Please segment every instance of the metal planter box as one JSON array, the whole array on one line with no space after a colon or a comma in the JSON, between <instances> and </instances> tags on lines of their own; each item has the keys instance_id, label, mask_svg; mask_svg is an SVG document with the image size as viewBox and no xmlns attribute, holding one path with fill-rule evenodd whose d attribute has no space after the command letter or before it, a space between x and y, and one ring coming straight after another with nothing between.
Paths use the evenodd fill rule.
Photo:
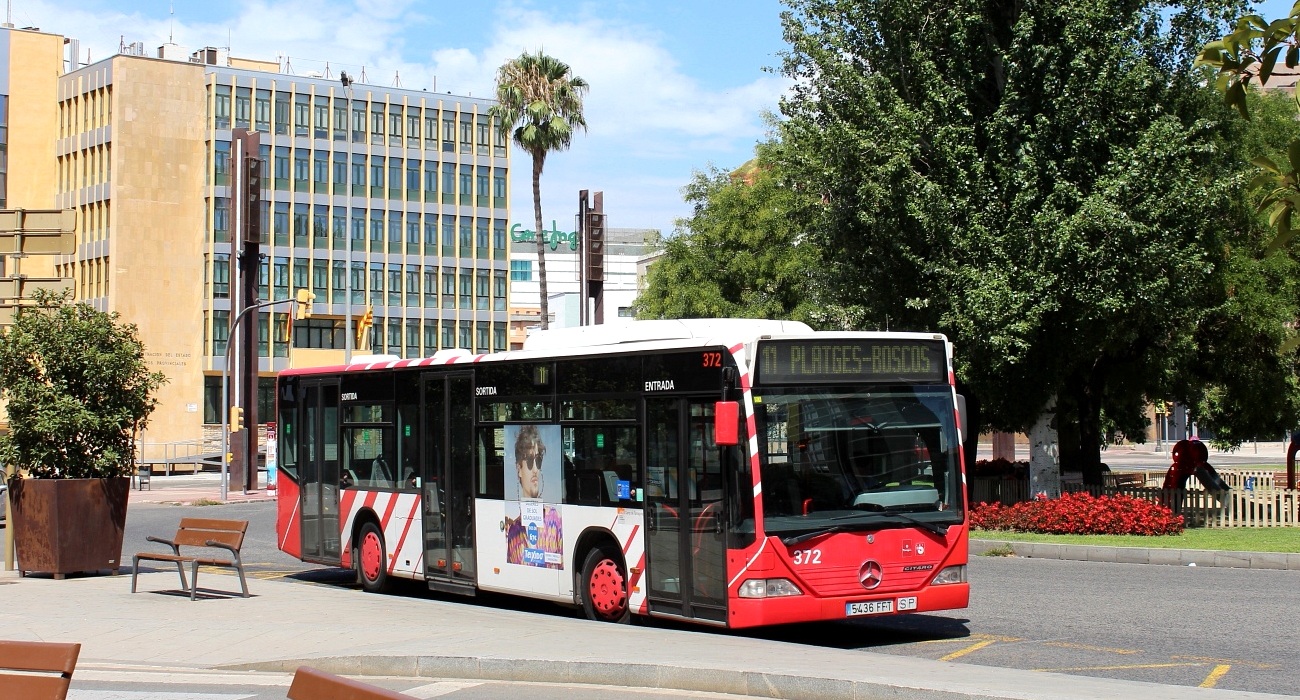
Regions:
<instances>
[{"instance_id":1,"label":"metal planter box","mask_svg":"<svg viewBox=\"0 0 1300 700\"><path fill-rule=\"evenodd\" d=\"M15 479L10 482L11 510L8 526L13 527L19 575L36 572L52 574L58 580L71 573L108 571L116 573L120 564L130 485L129 476L99 479Z\"/></svg>"}]
</instances>

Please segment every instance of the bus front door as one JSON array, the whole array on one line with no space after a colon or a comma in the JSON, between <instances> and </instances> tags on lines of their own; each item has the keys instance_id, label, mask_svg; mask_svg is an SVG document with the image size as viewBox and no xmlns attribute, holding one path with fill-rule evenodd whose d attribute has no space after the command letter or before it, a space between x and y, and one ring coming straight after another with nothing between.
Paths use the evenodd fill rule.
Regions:
<instances>
[{"instance_id":1,"label":"bus front door","mask_svg":"<svg viewBox=\"0 0 1300 700\"><path fill-rule=\"evenodd\" d=\"M302 560L337 565L341 562L339 511L340 468L339 463L339 385L337 380L318 380L306 379L302 381L304 389L298 447L301 457L301 514Z\"/></svg>"},{"instance_id":2,"label":"bus front door","mask_svg":"<svg viewBox=\"0 0 1300 700\"><path fill-rule=\"evenodd\" d=\"M476 578L473 512L474 492L473 479L474 457L473 434L473 385L472 374L428 374L422 378L423 418L422 502L425 534L425 573L430 589L473 595Z\"/></svg>"},{"instance_id":3,"label":"bus front door","mask_svg":"<svg viewBox=\"0 0 1300 700\"><path fill-rule=\"evenodd\" d=\"M722 477L720 453L713 436L714 399L702 400L655 398L646 400L647 432L645 461L647 552L648 599L651 613L726 623L726 519L724 515L725 481Z\"/></svg>"}]
</instances>

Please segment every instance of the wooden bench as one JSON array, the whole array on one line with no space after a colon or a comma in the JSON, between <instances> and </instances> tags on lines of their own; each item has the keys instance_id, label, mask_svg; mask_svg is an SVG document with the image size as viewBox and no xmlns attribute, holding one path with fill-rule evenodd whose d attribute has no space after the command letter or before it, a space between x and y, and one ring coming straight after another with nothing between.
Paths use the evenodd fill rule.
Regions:
<instances>
[{"instance_id":1,"label":"wooden bench","mask_svg":"<svg viewBox=\"0 0 1300 700\"><path fill-rule=\"evenodd\" d=\"M192 601L196 599L198 567L202 565L232 568L238 572L243 597L250 597L246 582L244 568L239 554L249 521L182 518L178 530L171 540L148 535L147 540L172 546L172 553L142 552L134 555L131 593L135 593L140 561L159 561L176 563L183 590L188 590ZM205 552L193 553L194 548L220 548L230 552L230 558L217 558ZM192 564L192 586L187 586L184 569L186 563ZM182 552L181 547L187 547L186 553Z\"/></svg>"},{"instance_id":2,"label":"wooden bench","mask_svg":"<svg viewBox=\"0 0 1300 700\"><path fill-rule=\"evenodd\" d=\"M413 697L304 666L297 669L287 695L288 700L409 700Z\"/></svg>"},{"instance_id":3,"label":"wooden bench","mask_svg":"<svg viewBox=\"0 0 1300 700\"><path fill-rule=\"evenodd\" d=\"M21 641L0 641L0 694L7 698L22 698L26 700L65 700L72 676L80 652L80 643L25 642Z\"/></svg>"}]
</instances>

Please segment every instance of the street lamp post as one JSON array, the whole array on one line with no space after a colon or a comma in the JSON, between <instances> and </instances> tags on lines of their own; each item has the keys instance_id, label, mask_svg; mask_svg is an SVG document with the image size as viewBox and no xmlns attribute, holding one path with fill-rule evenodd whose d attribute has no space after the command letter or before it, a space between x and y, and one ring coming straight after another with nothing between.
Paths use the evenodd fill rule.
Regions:
<instances>
[{"instance_id":1,"label":"street lamp post","mask_svg":"<svg viewBox=\"0 0 1300 700\"><path fill-rule=\"evenodd\" d=\"M340 71L340 80L346 93L347 101L345 121L345 142L347 153L345 172L345 229L346 245L345 280L345 364L350 364L353 350L352 323L352 252L351 190L352 152L352 78L344 71Z\"/></svg>"}]
</instances>

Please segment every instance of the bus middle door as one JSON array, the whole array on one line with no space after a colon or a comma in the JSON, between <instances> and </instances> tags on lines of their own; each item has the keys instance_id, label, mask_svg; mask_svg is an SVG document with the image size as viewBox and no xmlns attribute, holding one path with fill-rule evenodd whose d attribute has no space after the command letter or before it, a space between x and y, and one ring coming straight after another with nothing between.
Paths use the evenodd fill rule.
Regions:
<instances>
[{"instance_id":1,"label":"bus middle door","mask_svg":"<svg viewBox=\"0 0 1300 700\"><path fill-rule=\"evenodd\" d=\"M447 374L437 373L422 376L423 418L422 502L425 534L425 573L430 589L454 593L474 595L476 576L473 510L474 495L473 394L473 376L468 373Z\"/></svg>"},{"instance_id":2,"label":"bus middle door","mask_svg":"<svg viewBox=\"0 0 1300 700\"><path fill-rule=\"evenodd\" d=\"M726 622L726 519L724 515L725 486L719 453L713 434L714 399L648 398L646 402L646 502L648 598L651 612L717 622Z\"/></svg>"}]
</instances>

